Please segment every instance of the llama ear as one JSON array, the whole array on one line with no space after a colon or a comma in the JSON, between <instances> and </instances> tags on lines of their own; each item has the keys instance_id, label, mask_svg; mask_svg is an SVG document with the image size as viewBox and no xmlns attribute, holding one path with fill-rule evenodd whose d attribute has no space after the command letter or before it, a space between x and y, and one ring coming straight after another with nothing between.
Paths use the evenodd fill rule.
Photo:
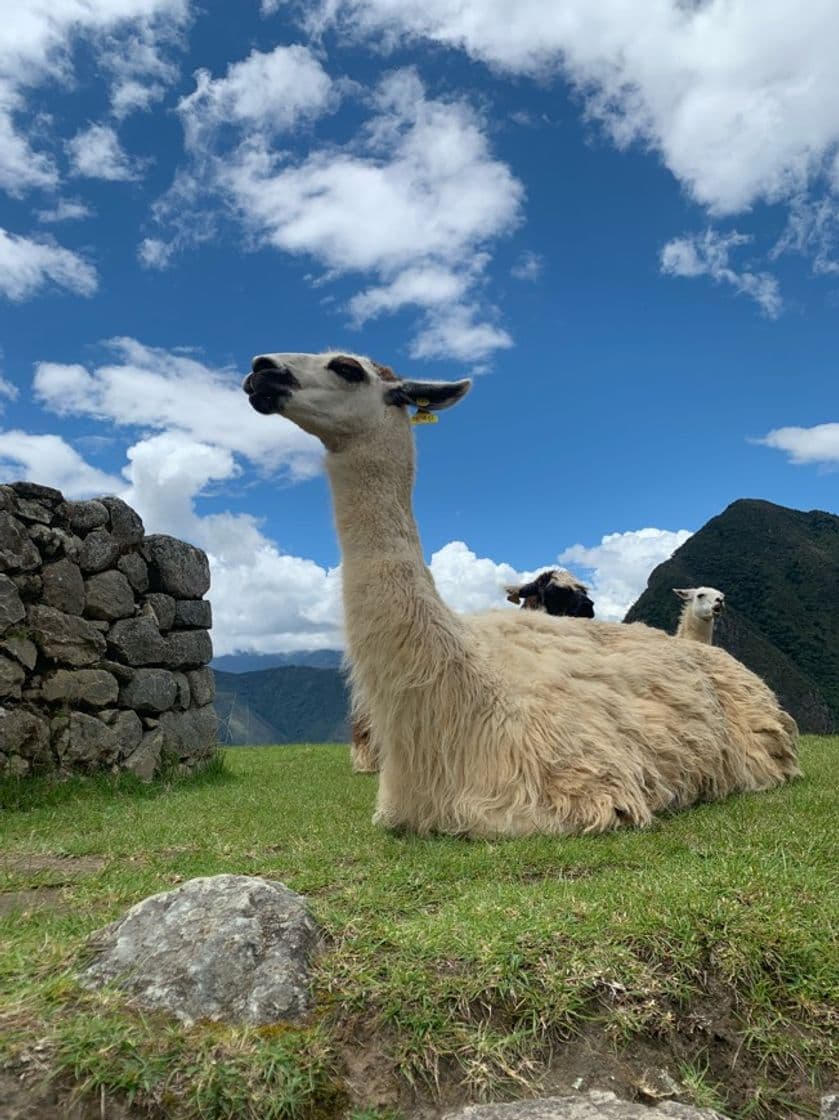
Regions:
<instances>
[{"instance_id":1,"label":"llama ear","mask_svg":"<svg viewBox=\"0 0 839 1120\"><path fill-rule=\"evenodd\" d=\"M505 590L507 601L517 605L521 602L521 598L519 589L515 587L506 587Z\"/></svg>"},{"instance_id":2,"label":"llama ear","mask_svg":"<svg viewBox=\"0 0 839 1120\"><path fill-rule=\"evenodd\" d=\"M438 411L452 406L459 402L471 387L472 382L469 378L453 382L404 380L398 386L407 398L408 403L412 404L424 411Z\"/></svg>"},{"instance_id":3,"label":"llama ear","mask_svg":"<svg viewBox=\"0 0 839 1120\"><path fill-rule=\"evenodd\" d=\"M681 599L684 601L688 601L692 599L694 589L691 588L687 589L672 588L673 592Z\"/></svg>"}]
</instances>

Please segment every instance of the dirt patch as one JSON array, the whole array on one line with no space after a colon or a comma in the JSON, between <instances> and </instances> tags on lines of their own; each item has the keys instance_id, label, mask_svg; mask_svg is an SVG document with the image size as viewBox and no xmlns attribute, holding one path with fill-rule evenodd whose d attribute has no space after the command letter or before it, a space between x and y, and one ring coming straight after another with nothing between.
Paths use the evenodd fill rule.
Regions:
<instances>
[{"instance_id":1,"label":"dirt patch","mask_svg":"<svg viewBox=\"0 0 839 1120\"><path fill-rule=\"evenodd\" d=\"M70 1094L60 1092L49 1082L14 1069L0 1068L0 1120L103 1120L148 1120L149 1114L131 1109L110 1097L101 1097L97 1099L74 1100Z\"/></svg>"},{"instance_id":2,"label":"dirt patch","mask_svg":"<svg viewBox=\"0 0 839 1120\"><path fill-rule=\"evenodd\" d=\"M31 889L4 892L0 894L0 917L4 917L12 913L47 909L58 911L67 908L67 902L61 887L44 887Z\"/></svg>"},{"instance_id":3,"label":"dirt patch","mask_svg":"<svg viewBox=\"0 0 839 1120\"><path fill-rule=\"evenodd\" d=\"M54 873L62 877L62 881L71 881L85 875L100 871L107 861L104 857L94 856L64 856L30 853L0 855L0 870L21 875L27 875L43 873Z\"/></svg>"}]
</instances>

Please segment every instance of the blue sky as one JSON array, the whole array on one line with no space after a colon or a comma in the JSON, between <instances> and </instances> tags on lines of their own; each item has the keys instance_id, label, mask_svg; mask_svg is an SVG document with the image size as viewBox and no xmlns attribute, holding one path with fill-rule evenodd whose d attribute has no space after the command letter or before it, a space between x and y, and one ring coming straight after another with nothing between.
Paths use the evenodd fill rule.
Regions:
<instances>
[{"instance_id":1,"label":"blue sky","mask_svg":"<svg viewBox=\"0 0 839 1120\"><path fill-rule=\"evenodd\" d=\"M738 497L760 497L796 508L838 510L839 421L834 367L839 309L839 9L832 0L803 0L792 20L781 1L641 2L630 13L619 0L521 0L514 8L500 0L325 0L300 6L270 0L199 4L185 0L22 0L0 32L0 477L33 478L78 497L119 492L140 510L148 528L194 540L212 556L216 652L311 648L340 642L339 558L318 448L289 423L252 414L238 385L254 352L340 348L372 356L411 376L476 376L472 394L436 426L420 429L416 518L443 596L461 611L500 605L503 583L559 560L592 582L599 617L621 617L654 567L694 530Z\"/></svg>"}]
</instances>

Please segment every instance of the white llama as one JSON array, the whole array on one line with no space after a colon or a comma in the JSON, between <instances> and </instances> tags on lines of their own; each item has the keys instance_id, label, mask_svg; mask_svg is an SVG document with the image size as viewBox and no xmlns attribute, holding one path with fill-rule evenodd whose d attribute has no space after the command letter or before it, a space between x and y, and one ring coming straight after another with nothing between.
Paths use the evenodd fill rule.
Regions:
<instances>
[{"instance_id":1,"label":"white llama","mask_svg":"<svg viewBox=\"0 0 839 1120\"><path fill-rule=\"evenodd\" d=\"M388 827L482 837L596 832L622 825L646 826L657 811L724 796L735 790L766 790L799 773L796 757L797 727L762 681L720 648L677 639L640 624L594 624L584 619L552 618L539 611L500 611L460 617L444 606L425 563L412 510L414 448L408 406L435 411L457 404L471 386L467 380L450 383L403 380L366 358L330 351L323 354L274 354L257 357L243 385L256 411L284 415L323 442L341 546L345 623L355 693L370 718L381 763L375 822Z\"/></svg>"},{"instance_id":2,"label":"white llama","mask_svg":"<svg viewBox=\"0 0 839 1120\"><path fill-rule=\"evenodd\" d=\"M708 587L682 589L673 587L674 593L684 602L677 630L676 636L712 645L715 621L723 611L725 606L725 595L716 589Z\"/></svg>"}]
</instances>

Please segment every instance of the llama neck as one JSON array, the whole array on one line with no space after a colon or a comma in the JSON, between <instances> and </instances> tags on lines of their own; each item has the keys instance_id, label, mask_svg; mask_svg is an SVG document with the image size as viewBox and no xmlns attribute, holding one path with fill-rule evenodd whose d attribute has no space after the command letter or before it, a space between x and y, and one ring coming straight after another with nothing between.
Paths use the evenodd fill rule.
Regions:
<instances>
[{"instance_id":1,"label":"llama neck","mask_svg":"<svg viewBox=\"0 0 839 1120\"><path fill-rule=\"evenodd\" d=\"M342 573L346 636L354 670L367 688L373 688L372 679L387 676L391 683L399 680L407 687L429 682L429 667L443 668L465 655L464 629L460 619L441 601L423 557L411 501L414 474L413 444L408 432L408 444L355 447L326 456L342 553Z\"/></svg>"},{"instance_id":2,"label":"llama neck","mask_svg":"<svg viewBox=\"0 0 839 1120\"><path fill-rule=\"evenodd\" d=\"M691 608L691 604L687 603L683 608L676 636L708 644L712 644L713 639L714 619L712 618L705 620L698 618Z\"/></svg>"}]
</instances>

